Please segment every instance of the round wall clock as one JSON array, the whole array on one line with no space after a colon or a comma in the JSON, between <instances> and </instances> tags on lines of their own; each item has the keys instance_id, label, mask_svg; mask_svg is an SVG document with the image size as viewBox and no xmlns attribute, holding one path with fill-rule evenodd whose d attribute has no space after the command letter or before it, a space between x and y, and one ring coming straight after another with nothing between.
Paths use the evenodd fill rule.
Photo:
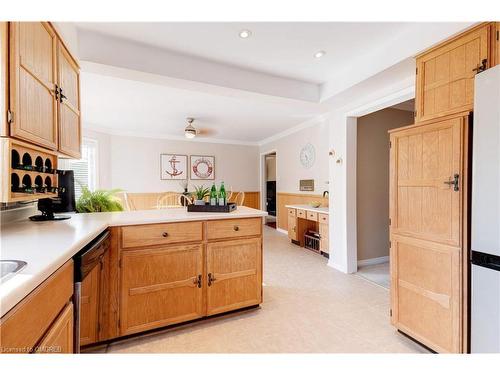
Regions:
<instances>
[{"instance_id":1,"label":"round wall clock","mask_svg":"<svg viewBox=\"0 0 500 375\"><path fill-rule=\"evenodd\" d=\"M306 168L310 168L313 166L315 159L315 150L314 146L310 143L308 143L301 149L300 154L300 161L303 167Z\"/></svg>"}]
</instances>

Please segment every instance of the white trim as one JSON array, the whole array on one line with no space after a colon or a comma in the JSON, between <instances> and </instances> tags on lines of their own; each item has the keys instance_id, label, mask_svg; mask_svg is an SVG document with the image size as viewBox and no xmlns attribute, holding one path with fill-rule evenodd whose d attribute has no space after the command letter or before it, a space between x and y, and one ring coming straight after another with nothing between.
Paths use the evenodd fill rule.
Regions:
<instances>
[{"instance_id":1,"label":"white trim","mask_svg":"<svg viewBox=\"0 0 500 375\"><path fill-rule=\"evenodd\" d=\"M276 176L278 176L277 169L278 171L277 154L277 149L272 149L260 154L259 167L259 171L260 193L260 197L261 201L260 204L262 210L266 209L267 212L267 207L265 207L266 197L265 199L264 192L266 191L265 180L265 156L274 153L276 156L275 164L276 162L275 168L276 172ZM276 179L276 192L277 190L277 177ZM276 217L278 214L276 206Z\"/></svg>"},{"instance_id":2,"label":"white trim","mask_svg":"<svg viewBox=\"0 0 500 375\"><path fill-rule=\"evenodd\" d=\"M389 256L384 256L380 257L361 260L358 260L357 263L358 267L373 265L375 265L389 262Z\"/></svg>"},{"instance_id":3,"label":"white trim","mask_svg":"<svg viewBox=\"0 0 500 375\"><path fill-rule=\"evenodd\" d=\"M285 230L281 228L278 228L277 226L276 230L281 233L288 235L288 232Z\"/></svg>"},{"instance_id":4,"label":"white trim","mask_svg":"<svg viewBox=\"0 0 500 375\"><path fill-rule=\"evenodd\" d=\"M314 117L284 131L278 133L274 135L257 142L259 146L262 146L273 141L283 138L300 131L320 124L323 120L324 121L328 119L328 114L323 114Z\"/></svg>"}]
</instances>

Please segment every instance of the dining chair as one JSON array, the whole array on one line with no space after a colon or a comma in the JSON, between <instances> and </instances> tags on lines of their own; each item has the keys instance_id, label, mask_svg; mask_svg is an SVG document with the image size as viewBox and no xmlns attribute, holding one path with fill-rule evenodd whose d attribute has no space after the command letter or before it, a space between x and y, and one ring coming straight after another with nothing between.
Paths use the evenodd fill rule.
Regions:
<instances>
[{"instance_id":1,"label":"dining chair","mask_svg":"<svg viewBox=\"0 0 500 375\"><path fill-rule=\"evenodd\" d=\"M241 191L236 194L234 201L235 202L237 206L242 206L244 202L245 197L245 193Z\"/></svg>"},{"instance_id":2,"label":"dining chair","mask_svg":"<svg viewBox=\"0 0 500 375\"><path fill-rule=\"evenodd\" d=\"M178 193L166 193L158 198L157 203L157 209L168 208L183 207L186 200L190 203L190 199L182 194Z\"/></svg>"}]
</instances>

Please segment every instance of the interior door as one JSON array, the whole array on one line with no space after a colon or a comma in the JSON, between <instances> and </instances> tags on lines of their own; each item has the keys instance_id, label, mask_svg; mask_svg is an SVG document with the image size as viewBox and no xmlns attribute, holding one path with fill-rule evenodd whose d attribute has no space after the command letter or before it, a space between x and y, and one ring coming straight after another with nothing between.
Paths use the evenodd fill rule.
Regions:
<instances>
[{"instance_id":1,"label":"interior door","mask_svg":"<svg viewBox=\"0 0 500 375\"><path fill-rule=\"evenodd\" d=\"M462 352L462 285L463 239L464 145L465 129L468 119L466 115L421 126L415 126L393 131L391 135L391 189L390 193L391 237L390 259L391 263L391 296L392 322L397 328L438 352Z\"/></svg>"},{"instance_id":2,"label":"interior door","mask_svg":"<svg viewBox=\"0 0 500 375\"><path fill-rule=\"evenodd\" d=\"M474 87L474 76L482 69L490 67L489 54L489 24L465 34L459 38L429 52L417 58L416 112L417 121L423 121L459 112L473 109Z\"/></svg>"},{"instance_id":3,"label":"interior door","mask_svg":"<svg viewBox=\"0 0 500 375\"><path fill-rule=\"evenodd\" d=\"M81 157L81 152L80 148L81 144L80 111L79 68L77 64L62 44L58 43L58 76L60 90L58 110L59 110L59 151L67 155L77 159Z\"/></svg>"},{"instance_id":4,"label":"interior door","mask_svg":"<svg viewBox=\"0 0 500 375\"><path fill-rule=\"evenodd\" d=\"M203 245L180 245L155 249L122 251L121 260L121 288L120 327L121 335L129 334L198 318L203 316L202 270L203 266Z\"/></svg>"},{"instance_id":5,"label":"interior door","mask_svg":"<svg viewBox=\"0 0 500 375\"><path fill-rule=\"evenodd\" d=\"M11 136L51 149L57 149L57 103L55 95L56 81L56 35L50 24L43 22L12 22L10 26L10 108L13 113L10 129Z\"/></svg>"},{"instance_id":6,"label":"interior door","mask_svg":"<svg viewBox=\"0 0 500 375\"><path fill-rule=\"evenodd\" d=\"M262 247L262 243L260 238L254 238L252 239L236 240L215 242L207 244L207 270L208 274L207 283L207 315L211 315L249 306L257 305L262 302L262 271L261 267Z\"/></svg>"}]
</instances>

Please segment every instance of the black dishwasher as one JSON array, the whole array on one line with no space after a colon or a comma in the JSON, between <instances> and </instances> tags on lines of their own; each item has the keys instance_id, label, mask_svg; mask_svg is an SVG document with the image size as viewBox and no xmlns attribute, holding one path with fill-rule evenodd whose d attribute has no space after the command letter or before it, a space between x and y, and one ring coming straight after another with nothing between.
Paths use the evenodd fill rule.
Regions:
<instances>
[{"instance_id":1,"label":"black dishwasher","mask_svg":"<svg viewBox=\"0 0 500 375\"><path fill-rule=\"evenodd\" d=\"M100 234L73 257L74 263L74 305L75 309L74 332L75 347L76 353L80 353L80 341L81 303L82 283L89 273L97 266L102 266L102 261L105 254L109 247L109 240L110 234L108 230L106 230Z\"/></svg>"}]
</instances>

